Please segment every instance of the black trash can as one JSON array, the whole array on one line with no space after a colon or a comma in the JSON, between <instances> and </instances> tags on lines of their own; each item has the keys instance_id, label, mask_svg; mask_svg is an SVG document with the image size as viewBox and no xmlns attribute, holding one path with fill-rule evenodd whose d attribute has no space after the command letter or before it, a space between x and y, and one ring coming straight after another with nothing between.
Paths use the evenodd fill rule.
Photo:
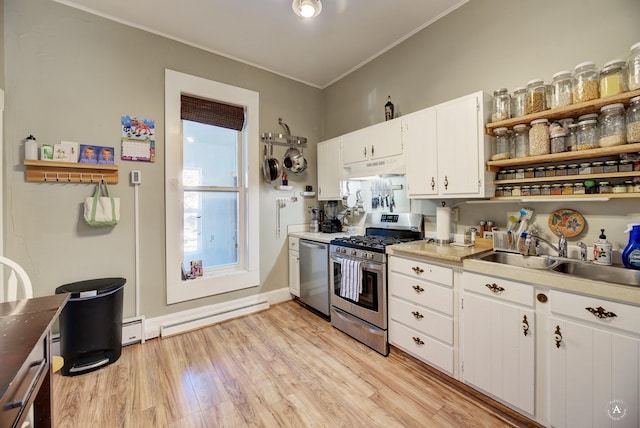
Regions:
<instances>
[{"instance_id":1,"label":"black trash can","mask_svg":"<svg viewBox=\"0 0 640 428\"><path fill-rule=\"evenodd\" d=\"M65 362L60 372L66 376L73 376L93 371L117 361L121 354L122 348L122 332L123 288L126 282L125 278L101 278L62 285L55 290L56 294L72 293L59 318L60 326L60 349Z\"/></svg>"}]
</instances>

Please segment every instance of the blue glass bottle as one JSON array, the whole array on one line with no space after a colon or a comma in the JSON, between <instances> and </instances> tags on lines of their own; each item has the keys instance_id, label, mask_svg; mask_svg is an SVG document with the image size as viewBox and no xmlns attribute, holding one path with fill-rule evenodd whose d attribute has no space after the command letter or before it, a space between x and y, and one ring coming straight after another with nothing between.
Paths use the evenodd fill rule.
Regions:
<instances>
[{"instance_id":1,"label":"blue glass bottle","mask_svg":"<svg viewBox=\"0 0 640 428\"><path fill-rule=\"evenodd\" d=\"M640 270L640 224L630 224L626 232L630 232L629 241L622 254L622 259L625 267L628 268Z\"/></svg>"}]
</instances>

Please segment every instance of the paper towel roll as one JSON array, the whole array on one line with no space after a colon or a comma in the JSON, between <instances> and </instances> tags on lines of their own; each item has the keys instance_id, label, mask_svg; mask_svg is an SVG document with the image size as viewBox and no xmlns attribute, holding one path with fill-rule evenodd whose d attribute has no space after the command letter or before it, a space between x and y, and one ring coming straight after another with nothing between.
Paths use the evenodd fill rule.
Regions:
<instances>
[{"instance_id":1,"label":"paper towel roll","mask_svg":"<svg viewBox=\"0 0 640 428\"><path fill-rule=\"evenodd\" d=\"M437 207L436 218L436 241L438 242L449 243L451 240L450 236L451 212L451 207Z\"/></svg>"}]
</instances>

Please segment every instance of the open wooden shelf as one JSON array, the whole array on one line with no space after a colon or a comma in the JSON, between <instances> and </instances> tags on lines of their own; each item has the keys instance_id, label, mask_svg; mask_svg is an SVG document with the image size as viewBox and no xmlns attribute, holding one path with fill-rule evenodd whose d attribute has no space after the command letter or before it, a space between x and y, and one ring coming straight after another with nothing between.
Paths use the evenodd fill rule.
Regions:
<instances>
[{"instance_id":1,"label":"open wooden shelf","mask_svg":"<svg viewBox=\"0 0 640 428\"><path fill-rule=\"evenodd\" d=\"M544 155L507 159L487 162L487 171L497 172L502 168L514 166L530 166L534 164L550 163L555 162L588 159L630 153L640 152L640 143L635 143L603 148L598 148L587 150L573 151Z\"/></svg>"},{"instance_id":2,"label":"open wooden shelf","mask_svg":"<svg viewBox=\"0 0 640 428\"><path fill-rule=\"evenodd\" d=\"M611 104L618 103L622 103L627 106L630 99L636 96L640 96L640 89L605 98L600 98L593 100L575 104L569 106L546 110L541 112L495 122L487 123L486 128L487 134L493 135L493 130L500 127L512 128L516 124L529 124L533 120L545 118L552 120L557 120L567 118L576 118L582 115L592 113L599 113L601 107Z\"/></svg>"},{"instance_id":3,"label":"open wooden shelf","mask_svg":"<svg viewBox=\"0 0 640 428\"><path fill-rule=\"evenodd\" d=\"M542 200L546 201L553 200L557 200L559 201L577 199L582 201L586 201L590 199L598 200L607 199L619 199L640 198L640 193L606 193L602 194L589 194L567 195L558 195L524 196L491 197L490 201L520 201L524 200L529 201Z\"/></svg>"},{"instance_id":4,"label":"open wooden shelf","mask_svg":"<svg viewBox=\"0 0 640 428\"><path fill-rule=\"evenodd\" d=\"M118 165L87 164L38 160L23 160L26 167L26 181L31 182L50 182L73 183L96 183L103 179L110 184L118 184Z\"/></svg>"},{"instance_id":5,"label":"open wooden shelf","mask_svg":"<svg viewBox=\"0 0 640 428\"><path fill-rule=\"evenodd\" d=\"M593 174L571 175L547 177L528 178L520 179L494 180L493 183L497 185L512 184L535 184L555 182L577 181L581 181L595 179L612 179L640 176L640 171L634 171L630 172L621 172L609 173Z\"/></svg>"}]
</instances>

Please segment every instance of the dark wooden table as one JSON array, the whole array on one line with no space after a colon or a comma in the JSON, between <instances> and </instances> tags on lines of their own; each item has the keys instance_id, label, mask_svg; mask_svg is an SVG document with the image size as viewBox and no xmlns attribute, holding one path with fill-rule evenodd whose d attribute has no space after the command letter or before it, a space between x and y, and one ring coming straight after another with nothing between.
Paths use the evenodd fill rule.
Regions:
<instances>
[{"instance_id":1,"label":"dark wooden table","mask_svg":"<svg viewBox=\"0 0 640 428\"><path fill-rule=\"evenodd\" d=\"M34 426L39 427L53 427L52 403L51 394L52 389L51 328L69 298L67 293L30 299L0 303L0 428L21 426L30 406L34 405Z\"/></svg>"}]
</instances>

